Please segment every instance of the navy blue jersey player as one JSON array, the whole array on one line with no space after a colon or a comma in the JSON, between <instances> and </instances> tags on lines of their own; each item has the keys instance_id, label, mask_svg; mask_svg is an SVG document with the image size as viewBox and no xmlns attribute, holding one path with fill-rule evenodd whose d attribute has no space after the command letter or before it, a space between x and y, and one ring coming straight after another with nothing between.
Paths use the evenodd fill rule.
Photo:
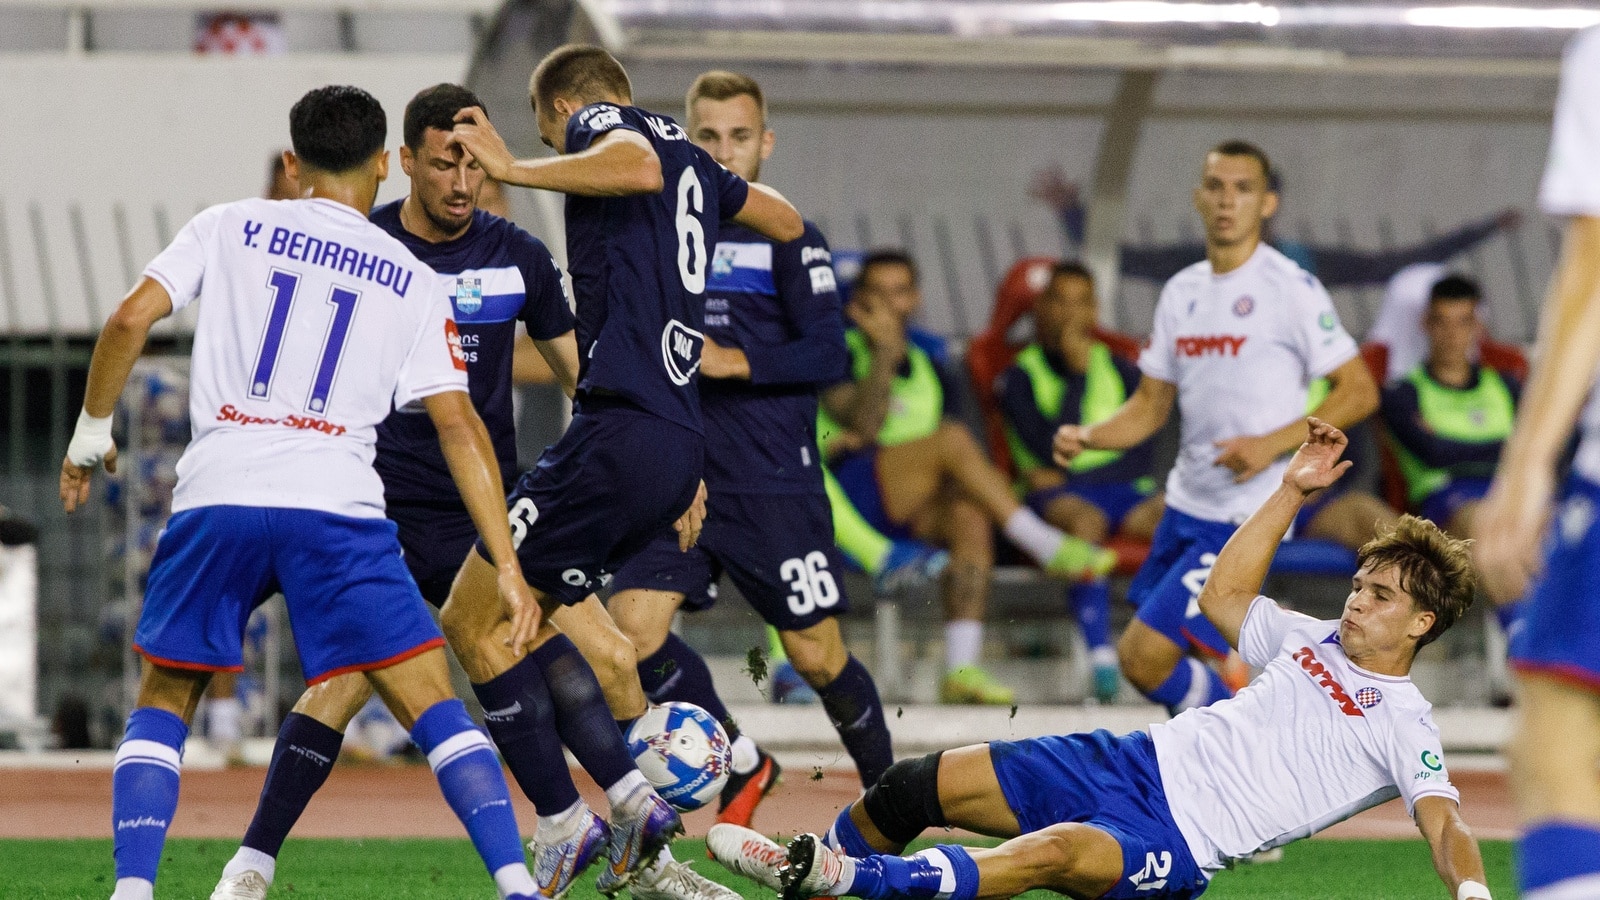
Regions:
<instances>
[{"instance_id":1,"label":"navy blue jersey player","mask_svg":"<svg viewBox=\"0 0 1600 900\"><path fill-rule=\"evenodd\" d=\"M706 436L705 479L709 493L708 513L698 547L681 553L675 535L666 530L619 571L610 612L638 650L640 679L653 700L683 700L705 707L724 721L734 742L734 773L723 793L719 821L748 826L755 805L776 780L777 765L731 722L699 655L669 629L678 608L704 609L714 601L716 580L724 570L765 621L776 627L797 670L815 687L867 785L894 762L888 732L871 674L844 647L836 617L847 608L815 437L818 387L842 378L847 361L843 319L826 241L810 223L799 240L778 243L737 224L724 226L718 236L706 293L700 393ZM716 71L701 74L687 94L690 139L752 183L773 146L760 87L745 75Z\"/></svg>"},{"instance_id":2,"label":"navy blue jersey player","mask_svg":"<svg viewBox=\"0 0 1600 900\"><path fill-rule=\"evenodd\" d=\"M547 618L559 606L582 603L615 567L667 527L677 525L684 550L697 538L704 515L702 473L704 442L697 385L705 284L711 268L708 250L722 220L730 218L780 240L796 240L804 231L798 214L778 194L731 174L691 143L675 121L631 107L631 86L621 64L599 48L568 45L547 55L533 74L531 93L540 132L557 157L516 161L480 109L461 113L454 136L498 182L565 192L568 262L574 285L581 366L573 421L565 434L517 484L507 502L524 574L547 614L525 658L505 641L504 613L491 592L497 575L479 548L467 557L442 615L446 632L476 637L470 650L455 647L484 708L487 727L541 817L534 855L541 888L554 894L608 843L610 860L598 879L601 891L614 894L652 863L681 824L635 768L591 670L572 643ZM561 751L563 742L607 792L614 815L609 829L578 798Z\"/></svg>"}]
</instances>

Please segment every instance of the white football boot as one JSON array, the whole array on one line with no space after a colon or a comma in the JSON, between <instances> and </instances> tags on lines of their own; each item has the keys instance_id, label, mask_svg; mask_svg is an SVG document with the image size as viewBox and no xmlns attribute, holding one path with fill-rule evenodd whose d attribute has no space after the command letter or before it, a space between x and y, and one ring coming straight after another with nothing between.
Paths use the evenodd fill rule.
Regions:
<instances>
[{"instance_id":1,"label":"white football boot","mask_svg":"<svg viewBox=\"0 0 1600 900\"><path fill-rule=\"evenodd\" d=\"M783 847L752 829L729 823L718 823L711 828L706 837L707 849L717 861L730 870L775 891L783 890L777 869L787 861L787 853Z\"/></svg>"},{"instance_id":2,"label":"white football boot","mask_svg":"<svg viewBox=\"0 0 1600 900\"><path fill-rule=\"evenodd\" d=\"M253 870L247 870L238 874L221 879L210 896L210 900L265 900L268 894L269 884L261 873Z\"/></svg>"},{"instance_id":3,"label":"white football boot","mask_svg":"<svg viewBox=\"0 0 1600 900\"><path fill-rule=\"evenodd\" d=\"M637 876L628 888L633 900L740 900L740 895L732 889L712 881L693 871L687 863L664 858Z\"/></svg>"}]
</instances>

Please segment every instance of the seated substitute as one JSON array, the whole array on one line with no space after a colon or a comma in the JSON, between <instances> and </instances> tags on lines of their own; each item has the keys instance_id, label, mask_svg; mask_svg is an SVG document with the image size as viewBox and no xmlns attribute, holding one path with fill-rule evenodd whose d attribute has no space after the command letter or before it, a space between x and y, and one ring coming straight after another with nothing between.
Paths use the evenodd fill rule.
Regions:
<instances>
[{"instance_id":1,"label":"seated substitute","mask_svg":"<svg viewBox=\"0 0 1600 900\"><path fill-rule=\"evenodd\" d=\"M1163 505L1152 476L1153 448L1149 439L1127 450L1099 450L1081 454L1063 468L1052 461L1052 440L1060 425L1090 425L1110 417L1136 388L1140 377L1137 365L1116 357L1094 334L1099 315L1093 275L1080 262L1060 262L1034 304L1035 341L1023 349L995 386L1006 434L1027 506L1069 535L1100 544L1115 532L1149 541L1160 519ZM1115 700L1121 681L1116 651L1109 634L1109 587L1104 579L1076 583L1068 589L1068 601L1090 650L1095 697L1104 703Z\"/></svg>"},{"instance_id":2,"label":"seated substitute","mask_svg":"<svg viewBox=\"0 0 1600 900\"><path fill-rule=\"evenodd\" d=\"M1423 322L1429 352L1424 362L1385 387L1380 408L1407 487L1408 501L1418 512L1454 534L1469 535L1473 513L1486 494L1504 442L1511 432L1521 387L1517 380L1475 360L1485 329L1478 312L1482 299L1478 284L1457 274L1440 279L1431 290Z\"/></svg>"},{"instance_id":3,"label":"seated substitute","mask_svg":"<svg viewBox=\"0 0 1600 900\"><path fill-rule=\"evenodd\" d=\"M1336 428L1312 418L1308 436L1274 493L1227 541L1198 600L1206 616L1262 675L1236 696L1119 738L1106 731L972 746L899 763L836 820L827 840L804 834L790 844L785 862L773 868L777 847L725 829L713 834L710 847L730 866L783 889L785 897L1006 898L1040 887L1079 898L1196 897L1228 863L1295 840L1398 796L1427 840L1437 873L1454 898L1489 899L1479 847L1459 815L1458 792L1449 780L1429 705L1408 676L1416 651L1448 630L1470 604L1475 586L1466 542L1450 537L1428 521L1409 516L1365 546L1341 618L1322 622L1285 609L1259 593L1272 557L1306 496L1335 482L1350 466L1338 461L1347 441ZM1010 839L992 850L940 845L909 858L893 855L929 827L959 827Z\"/></svg>"},{"instance_id":4,"label":"seated substitute","mask_svg":"<svg viewBox=\"0 0 1600 900\"><path fill-rule=\"evenodd\" d=\"M967 428L946 415L957 395L944 369L944 341L909 325L921 302L916 265L903 251L884 250L866 256L846 310L854 326L845 333L851 357L851 378L822 392L818 437L824 448L843 453L827 462L852 503L875 529L895 538L914 537L949 549L951 558L944 575L946 670L940 693L943 702L1011 705L1015 693L977 666L982 641L982 623L994 561L993 526L1000 525L1008 538L1050 573L1070 579L1104 576L1115 563L1114 554L1053 527L1016 500L1004 475L991 463Z\"/></svg>"}]
</instances>

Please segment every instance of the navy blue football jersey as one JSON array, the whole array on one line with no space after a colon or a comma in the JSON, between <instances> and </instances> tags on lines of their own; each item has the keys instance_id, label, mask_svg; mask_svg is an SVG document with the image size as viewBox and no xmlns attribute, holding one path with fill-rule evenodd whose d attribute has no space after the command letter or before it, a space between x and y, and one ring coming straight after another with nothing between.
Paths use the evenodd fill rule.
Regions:
<instances>
[{"instance_id":1,"label":"navy blue football jersey","mask_svg":"<svg viewBox=\"0 0 1600 900\"><path fill-rule=\"evenodd\" d=\"M703 297L711 266L709 249L716 239L721 220L739 213L747 199L748 185L687 140L687 134L672 119L629 106L600 103L581 108L568 122L565 148L570 154L586 150L604 133L620 128L638 132L650 142L661 162L664 186L660 193L615 197L566 197L567 249L577 310L577 333L581 362L579 391L603 391L622 396L649 412L700 432L702 427L696 381L703 338Z\"/></svg>"},{"instance_id":2,"label":"navy blue football jersey","mask_svg":"<svg viewBox=\"0 0 1600 900\"><path fill-rule=\"evenodd\" d=\"M848 361L843 318L828 245L816 227L807 221L803 237L780 245L745 227L729 223L720 230L707 287L704 323L707 336L719 345L741 348L749 360L750 380L702 378L700 385L706 436L705 480L712 493L773 494L813 493L823 489L815 436L818 386L837 382L846 374Z\"/></svg>"},{"instance_id":3,"label":"navy blue football jersey","mask_svg":"<svg viewBox=\"0 0 1600 900\"><path fill-rule=\"evenodd\" d=\"M454 240L431 244L407 232L400 223L400 200L373 209L370 219L438 273L453 306L467 368L470 397L490 435L507 490L518 473L513 406L512 363L517 321L523 322L530 337L546 341L572 330L575 323L561 281L561 272L544 243L511 222L479 210L465 234ZM393 411L378 427L374 467L384 483L386 501L462 504L440 446L436 429L420 402Z\"/></svg>"}]
</instances>

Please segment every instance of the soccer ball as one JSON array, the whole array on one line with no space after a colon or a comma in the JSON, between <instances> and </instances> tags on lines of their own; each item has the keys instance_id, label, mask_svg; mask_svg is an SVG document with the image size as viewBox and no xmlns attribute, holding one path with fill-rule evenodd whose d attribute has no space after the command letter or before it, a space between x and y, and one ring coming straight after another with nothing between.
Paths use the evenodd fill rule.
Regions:
<instances>
[{"instance_id":1,"label":"soccer ball","mask_svg":"<svg viewBox=\"0 0 1600 900\"><path fill-rule=\"evenodd\" d=\"M726 783L731 769L731 744L723 727L704 709L683 701L651 706L630 728L627 737L629 750L640 770L664 800L680 811L692 811L705 805L718 796Z\"/></svg>"}]
</instances>

